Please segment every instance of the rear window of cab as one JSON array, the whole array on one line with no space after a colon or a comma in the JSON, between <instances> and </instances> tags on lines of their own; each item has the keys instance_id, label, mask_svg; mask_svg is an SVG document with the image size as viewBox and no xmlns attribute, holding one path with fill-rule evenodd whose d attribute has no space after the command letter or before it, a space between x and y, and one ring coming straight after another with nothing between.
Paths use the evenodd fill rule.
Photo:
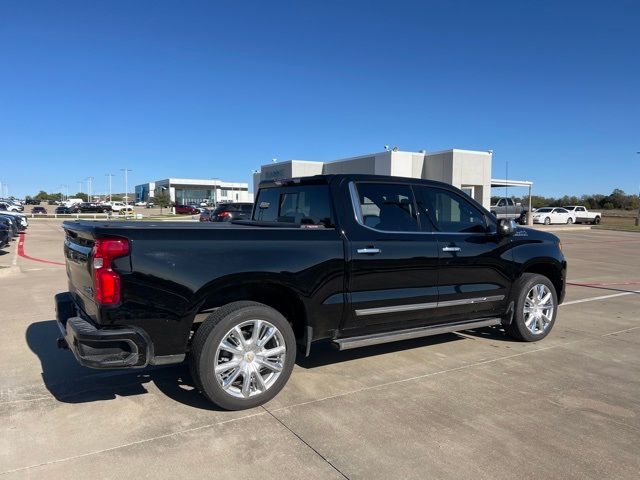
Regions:
<instances>
[{"instance_id":1,"label":"rear window of cab","mask_svg":"<svg viewBox=\"0 0 640 480\"><path fill-rule=\"evenodd\" d=\"M331 211L331 199L328 185L304 185L300 186L263 188L259 190L252 219L256 221L267 222L289 223L294 225L309 226L316 226L328 228L332 228L334 223Z\"/></svg>"}]
</instances>

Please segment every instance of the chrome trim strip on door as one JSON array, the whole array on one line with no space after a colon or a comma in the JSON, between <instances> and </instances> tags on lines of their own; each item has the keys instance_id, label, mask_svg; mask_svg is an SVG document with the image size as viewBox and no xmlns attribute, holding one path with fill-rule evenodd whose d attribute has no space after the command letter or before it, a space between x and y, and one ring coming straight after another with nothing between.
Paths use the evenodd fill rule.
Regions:
<instances>
[{"instance_id":1,"label":"chrome trim strip on door","mask_svg":"<svg viewBox=\"0 0 640 480\"><path fill-rule=\"evenodd\" d=\"M438 302L438 307L443 307L463 305L492 302L504 300L505 296L503 295L494 295L496 296L491 296L472 298L459 300L443 301Z\"/></svg>"},{"instance_id":2,"label":"chrome trim strip on door","mask_svg":"<svg viewBox=\"0 0 640 480\"><path fill-rule=\"evenodd\" d=\"M373 308L356 310L355 311L356 316L361 316L381 314L408 311L428 309L435 308L438 306L437 302L430 302L432 303L411 304L394 306Z\"/></svg>"},{"instance_id":3,"label":"chrome trim strip on door","mask_svg":"<svg viewBox=\"0 0 640 480\"><path fill-rule=\"evenodd\" d=\"M402 305L355 310L356 316L362 316L382 314L399 312L420 310L444 307L482 303L500 301L504 299L505 295L495 295L493 296L479 297L457 300L453 300L449 301Z\"/></svg>"}]
</instances>

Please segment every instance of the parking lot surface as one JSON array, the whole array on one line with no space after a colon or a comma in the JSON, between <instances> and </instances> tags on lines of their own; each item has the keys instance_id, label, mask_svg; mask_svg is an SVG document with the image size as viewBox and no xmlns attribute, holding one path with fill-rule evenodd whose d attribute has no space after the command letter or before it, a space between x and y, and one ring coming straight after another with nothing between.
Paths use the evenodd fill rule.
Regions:
<instances>
[{"instance_id":1,"label":"parking lot surface","mask_svg":"<svg viewBox=\"0 0 640 480\"><path fill-rule=\"evenodd\" d=\"M78 366L70 352L58 350L53 295L67 289L62 254L63 234L58 221L33 220L24 237L21 255L16 241L0 255L0 290L0 366L0 477L5 478L244 478L382 478L510 479L515 478L640 478L640 234L589 230L554 232L562 239L569 266L567 296L552 333L540 343L514 342L493 328L339 352L319 346L310 358L299 361L286 388L266 406L239 412L224 412L211 407L194 389L186 365L131 371L97 371Z\"/></svg>"}]
</instances>

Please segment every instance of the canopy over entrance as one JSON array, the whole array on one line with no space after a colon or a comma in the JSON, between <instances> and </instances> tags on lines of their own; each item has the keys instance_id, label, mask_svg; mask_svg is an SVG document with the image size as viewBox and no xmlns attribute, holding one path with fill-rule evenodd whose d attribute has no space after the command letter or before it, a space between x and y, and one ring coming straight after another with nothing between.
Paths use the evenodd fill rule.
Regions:
<instances>
[{"instance_id":1,"label":"canopy over entrance","mask_svg":"<svg viewBox=\"0 0 640 480\"><path fill-rule=\"evenodd\" d=\"M533 182L529 181L517 180L491 179L491 188L510 187L524 187L528 188L528 194L529 200L528 200L527 223L528 225L532 225L532 206L531 199Z\"/></svg>"}]
</instances>

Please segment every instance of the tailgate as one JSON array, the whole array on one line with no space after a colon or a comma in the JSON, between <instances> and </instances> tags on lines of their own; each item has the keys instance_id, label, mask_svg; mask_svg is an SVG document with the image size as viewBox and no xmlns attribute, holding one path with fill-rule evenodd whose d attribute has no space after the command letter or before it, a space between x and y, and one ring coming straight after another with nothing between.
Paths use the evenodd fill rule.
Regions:
<instances>
[{"instance_id":1,"label":"tailgate","mask_svg":"<svg viewBox=\"0 0 640 480\"><path fill-rule=\"evenodd\" d=\"M93 285L91 265L91 254L94 243L93 232L84 230L76 230L65 225L64 253L69 286L69 290L79 303L84 306L87 301L93 302Z\"/></svg>"}]
</instances>

